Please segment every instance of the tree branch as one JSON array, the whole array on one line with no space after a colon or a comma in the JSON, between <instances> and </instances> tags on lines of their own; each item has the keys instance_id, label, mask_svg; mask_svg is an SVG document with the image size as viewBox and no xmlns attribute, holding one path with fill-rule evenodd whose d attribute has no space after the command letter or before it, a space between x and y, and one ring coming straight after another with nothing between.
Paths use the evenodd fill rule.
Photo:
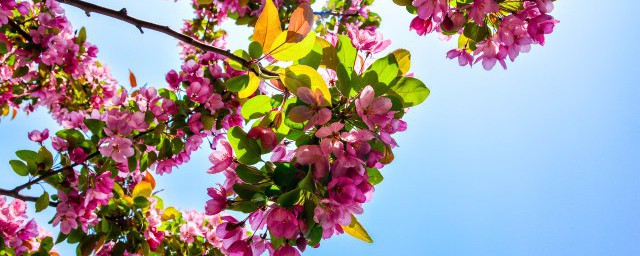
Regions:
<instances>
[{"instance_id":1,"label":"tree branch","mask_svg":"<svg viewBox=\"0 0 640 256\"><path fill-rule=\"evenodd\" d=\"M126 9L124 8L118 11L90 3L79 0L60 0L59 2L76 7L85 11L88 17L91 12L98 13L107 16L132 24L143 33L143 28L153 30L170 36L174 38L203 50L225 56L230 59L239 63L249 70L260 76L259 72L271 76L278 76L278 73L267 69L263 67L260 67L260 71L255 70L251 67L253 63L226 50L209 45L202 42L187 35L183 34L171 29L170 27L157 24L147 21L128 16Z\"/></svg>"},{"instance_id":2,"label":"tree branch","mask_svg":"<svg viewBox=\"0 0 640 256\"><path fill-rule=\"evenodd\" d=\"M7 190L0 188L0 195L10 196L11 197L25 201L27 201L36 202L38 198L39 197L37 197L22 195L12 190ZM49 206L54 207L55 207L59 204L56 202L49 202Z\"/></svg>"}]
</instances>

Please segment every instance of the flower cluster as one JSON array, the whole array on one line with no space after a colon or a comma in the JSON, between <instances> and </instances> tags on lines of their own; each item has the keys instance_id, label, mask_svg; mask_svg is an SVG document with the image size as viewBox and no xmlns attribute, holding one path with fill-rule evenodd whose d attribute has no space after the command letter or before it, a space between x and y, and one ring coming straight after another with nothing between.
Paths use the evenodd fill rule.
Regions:
<instances>
[{"instance_id":1,"label":"flower cluster","mask_svg":"<svg viewBox=\"0 0 640 256\"><path fill-rule=\"evenodd\" d=\"M58 240L77 244L82 254L111 255L187 254L192 255L299 255L308 247L319 247L320 241L345 232L368 243L373 241L357 218L383 178L380 170L394 160L395 134L408 128L402 119L407 110L424 102L430 90L410 73L411 54L402 48L381 57L376 57L391 45L378 28L382 19L368 8L373 1L329 1L320 12L313 12L309 0L250 1L192 0L195 17L185 23L181 31L201 44L180 43L183 65L166 73L166 88L138 87L133 73L126 89L110 76L108 68L96 60L97 48L86 41L86 30L74 31L59 3L53 0L0 0L0 110L4 116L22 110L28 113L43 105L64 128L50 135L48 129L30 131L27 137L38 145L38 151L20 150L10 164L17 175L30 177L27 183L12 190L0 189L0 194L11 196L44 181L56 190L55 196L44 192L39 198L21 197L36 202L37 212L49 206L57 207L52 223L62 231ZM462 33L464 46L447 54L467 66L481 60L487 68L527 50L534 43L544 44L544 36L551 32L556 21L547 14L554 7L551 1L498 2L481 0L451 8L450 1L415 0L409 10L418 14L411 27L423 35L434 30L446 34ZM200 149L207 140L211 149L209 174L225 176L225 180L203 192L208 200L201 211L165 207L153 175L167 175L191 159L192 153ZM24 201L18 200L8 203L0 196L0 227L4 244L19 254L26 251L50 252L53 243L32 221L26 222ZM227 52L226 33L219 25L229 18L255 27L250 48ZM474 31L486 31L485 35L469 36L467 26L475 26ZM214 53L193 45L204 44L221 50ZM245 218L228 215L227 210L245 213Z\"/></svg>"},{"instance_id":2,"label":"flower cluster","mask_svg":"<svg viewBox=\"0 0 640 256\"><path fill-rule=\"evenodd\" d=\"M480 61L486 70L490 70L498 63L506 69L506 59L509 58L513 63L519 54L529 52L533 44L545 45L545 35L552 33L557 22L549 13L554 9L553 0L498 1L494 0L478 0L462 3L443 0L415 0L406 2L409 11L418 15L411 21L410 30L415 30L418 35L425 35L435 31L448 38L459 33L459 49L450 50L447 54L448 59L457 59L461 66L471 65Z\"/></svg>"},{"instance_id":3,"label":"flower cluster","mask_svg":"<svg viewBox=\"0 0 640 256\"><path fill-rule=\"evenodd\" d=\"M18 199L8 202L5 197L0 195L0 240L0 249L5 250L5 253L13 252L13 255L22 255L28 252L35 252L39 250L41 243L46 243L49 251L53 245L52 235L37 224L33 219L27 221L26 211L27 207L24 201Z\"/></svg>"}]
</instances>

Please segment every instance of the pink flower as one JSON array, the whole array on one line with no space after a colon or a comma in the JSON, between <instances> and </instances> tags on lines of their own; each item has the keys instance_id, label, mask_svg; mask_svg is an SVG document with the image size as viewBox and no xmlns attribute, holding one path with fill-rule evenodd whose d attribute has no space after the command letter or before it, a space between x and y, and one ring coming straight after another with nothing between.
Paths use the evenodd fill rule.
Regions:
<instances>
[{"instance_id":1,"label":"pink flower","mask_svg":"<svg viewBox=\"0 0 640 256\"><path fill-rule=\"evenodd\" d=\"M471 9L469 13L469 16L474 22L480 26L482 26L485 24L484 20L487 14L494 13L499 11L499 7L497 3L493 0L475 0Z\"/></svg>"},{"instance_id":2,"label":"pink flower","mask_svg":"<svg viewBox=\"0 0 640 256\"><path fill-rule=\"evenodd\" d=\"M47 129L45 129L41 132L37 130L34 130L28 133L28 138L32 141L36 142L40 144L49 137L49 130Z\"/></svg>"},{"instance_id":3,"label":"pink flower","mask_svg":"<svg viewBox=\"0 0 640 256\"><path fill-rule=\"evenodd\" d=\"M551 0L535 0L536 3L541 13L548 13L553 11L554 7L553 1Z\"/></svg>"},{"instance_id":4,"label":"pink flower","mask_svg":"<svg viewBox=\"0 0 640 256\"><path fill-rule=\"evenodd\" d=\"M127 163L127 158L132 156L136 153L132 147L132 143L130 139L119 137L113 137L107 139L105 144L102 145L99 150L102 155L107 157L111 157L115 162L120 163Z\"/></svg>"},{"instance_id":5,"label":"pink flower","mask_svg":"<svg viewBox=\"0 0 640 256\"><path fill-rule=\"evenodd\" d=\"M343 144L340 139L340 131L344 126L344 124L337 122L335 122L330 125L321 128L316 132L315 136L321 139L320 145L323 152L326 154L334 153L334 155L341 155L343 150Z\"/></svg>"},{"instance_id":6,"label":"pink flower","mask_svg":"<svg viewBox=\"0 0 640 256\"><path fill-rule=\"evenodd\" d=\"M291 211L281 207L277 206L271 210L267 218L267 226L274 236L281 238L294 239L298 233L298 221L295 215Z\"/></svg>"},{"instance_id":7,"label":"pink flower","mask_svg":"<svg viewBox=\"0 0 640 256\"><path fill-rule=\"evenodd\" d=\"M390 40L383 40L382 34L375 31L375 27L368 27L364 29L359 29L358 26L348 23L347 26L348 36L351 38L353 45L356 49L364 51L373 54L381 52L389 46L391 42Z\"/></svg>"},{"instance_id":8,"label":"pink flower","mask_svg":"<svg viewBox=\"0 0 640 256\"><path fill-rule=\"evenodd\" d=\"M425 19L429 19L433 18L437 23L442 22L443 18L449 7L447 0L413 0L412 5L417 7L417 13L419 18Z\"/></svg>"},{"instance_id":9,"label":"pink flower","mask_svg":"<svg viewBox=\"0 0 640 256\"><path fill-rule=\"evenodd\" d=\"M375 98L375 92L371 86L366 86L362 91L359 99L356 99L356 108L357 114L361 117L363 121L371 130L375 129L376 125L384 126L393 119L394 111L389 111L392 106L392 103L390 99L385 97L379 97Z\"/></svg>"},{"instance_id":10,"label":"pink flower","mask_svg":"<svg viewBox=\"0 0 640 256\"><path fill-rule=\"evenodd\" d=\"M186 90L186 92L188 96L192 101L200 103L205 103L209 97L211 93L211 89L209 85L207 84L204 85L199 82L193 82Z\"/></svg>"},{"instance_id":11,"label":"pink flower","mask_svg":"<svg viewBox=\"0 0 640 256\"><path fill-rule=\"evenodd\" d=\"M363 194L359 194L356 186L351 179L344 177L333 179L328 185L329 197L336 202L340 204L347 205L351 205L356 201L360 203L364 202L365 198Z\"/></svg>"},{"instance_id":12,"label":"pink flower","mask_svg":"<svg viewBox=\"0 0 640 256\"><path fill-rule=\"evenodd\" d=\"M82 148L74 148L73 150L69 152L70 158L73 162L78 163L83 163L86 159L88 155Z\"/></svg>"},{"instance_id":13,"label":"pink flower","mask_svg":"<svg viewBox=\"0 0 640 256\"><path fill-rule=\"evenodd\" d=\"M54 227L60 225L60 229L63 234L68 234L73 229L78 228L78 224L76 220L77 216L74 209L68 205L64 204L59 204L57 207L57 213L52 223ZM60 192L63 193L65 192Z\"/></svg>"},{"instance_id":14,"label":"pink flower","mask_svg":"<svg viewBox=\"0 0 640 256\"><path fill-rule=\"evenodd\" d=\"M474 59L472 55L468 53L465 49L453 49L448 52L447 53L447 58L449 59L453 59L457 58L459 65L462 66L470 65L471 66L473 65L473 61Z\"/></svg>"},{"instance_id":15,"label":"pink flower","mask_svg":"<svg viewBox=\"0 0 640 256\"><path fill-rule=\"evenodd\" d=\"M227 250L227 253L231 256L253 256L252 248L248 242L244 240L238 240L231 244Z\"/></svg>"},{"instance_id":16,"label":"pink flower","mask_svg":"<svg viewBox=\"0 0 640 256\"><path fill-rule=\"evenodd\" d=\"M345 211L342 206L328 199L322 199L315 209L314 212L314 221L318 223L325 229L331 229L338 225L347 225L351 223L351 218L349 212Z\"/></svg>"},{"instance_id":17,"label":"pink flower","mask_svg":"<svg viewBox=\"0 0 640 256\"><path fill-rule=\"evenodd\" d=\"M420 17L416 17L411 21L410 26L410 30L415 30L418 35L422 36L431 33L434 29L435 28L434 24L431 19L421 19Z\"/></svg>"},{"instance_id":18,"label":"pink flower","mask_svg":"<svg viewBox=\"0 0 640 256\"><path fill-rule=\"evenodd\" d=\"M322 179L328 171L329 167L329 158L324 154L319 146L315 145L304 145L296 149L294 155L296 157L297 163L304 165L314 165L312 172L313 177L318 180Z\"/></svg>"},{"instance_id":19,"label":"pink flower","mask_svg":"<svg viewBox=\"0 0 640 256\"><path fill-rule=\"evenodd\" d=\"M297 95L300 100L308 104L308 106L300 105L292 108L289 113L289 118L293 121L299 123L308 121L304 128L305 131L316 125L323 125L331 119L331 111L323 106L328 105L322 93L319 89L314 93L311 89L303 87L297 88Z\"/></svg>"},{"instance_id":20,"label":"pink flower","mask_svg":"<svg viewBox=\"0 0 640 256\"><path fill-rule=\"evenodd\" d=\"M273 256L300 256L300 255L299 251L290 245L283 245L274 252Z\"/></svg>"},{"instance_id":21,"label":"pink flower","mask_svg":"<svg viewBox=\"0 0 640 256\"><path fill-rule=\"evenodd\" d=\"M208 215L214 215L220 213L226 206L227 200L226 195L226 191L222 186L217 189L211 187L207 189L207 194L213 199L211 199L206 202L205 209L205 213Z\"/></svg>"},{"instance_id":22,"label":"pink flower","mask_svg":"<svg viewBox=\"0 0 640 256\"><path fill-rule=\"evenodd\" d=\"M175 70L171 70L166 76L165 78L170 87L175 90L177 89L181 81L179 76L177 72Z\"/></svg>"},{"instance_id":23,"label":"pink flower","mask_svg":"<svg viewBox=\"0 0 640 256\"><path fill-rule=\"evenodd\" d=\"M233 150L231 146L227 140L219 140L215 150L210 154L209 159L213 166L207 171L212 174L221 172L225 170L231 166L233 159Z\"/></svg>"},{"instance_id":24,"label":"pink flower","mask_svg":"<svg viewBox=\"0 0 640 256\"><path fill-rule=\"evenodd\" d=\"M271 162L290 162L293 156L291 151L288 151L286 145L282 144L280 144L274 148L273 153L270 158Z\"/></svg>"}]
</instances>

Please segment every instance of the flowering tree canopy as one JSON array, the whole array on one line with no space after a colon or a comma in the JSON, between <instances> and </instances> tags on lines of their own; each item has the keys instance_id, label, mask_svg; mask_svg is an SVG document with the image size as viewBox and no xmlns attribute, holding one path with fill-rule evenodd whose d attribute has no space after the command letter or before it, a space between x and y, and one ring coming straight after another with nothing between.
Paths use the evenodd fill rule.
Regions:
<instances>
[{"instance_id":1,"label":"flowering tree canopy","mask_svg":"<svg viewBox=\"0 0 640 256\"><path fill-rule=\"evenodd\" d=\"M372 239L355 216L363 213L363 205L371 200L376 185L384 179L379 170L394 160L394 134L408 129L402 118L408 109L425 102L430 90L410 72L412 55L403 48L381 55L391 45L378 28L382 19L369 9L374 0L331 0L321 3L305 0L192 0L195 16L179 31L133 17L124 10L114 10L79 0L0 0L0 111L4 119L44 107L64 129L52 133L47 129L28 132L34 148L16 151L16 158L8 163L16 174L25 177L26 183L11 189L0 189L0 255L55 255L54 244L66 241L76 245L79 255L264 255L298 255L308 247L319 247L321 240L344 233L369 243ZM512 60L535 44L543 45L557 22L549 13L554 9L552 0L393 0L415 17L408 28L422 35L437 32L446 40L457 36L458 48L445 53L448 59L457 59L462 66L481 62L485 70ZM166 73L166 87L139 87L133 72L126 87L112 77L108 66L98 60L98 48L86 40L88 31L72 27L61 4L81 9L90 14L105 15L145 30L154 30L179 40L183 65ZM206 172L225 176L224 184L212 184L204 196L209 199L200 211L182 211L167 205L155 192L154 175L170 175L177 167L189 161L194 150L210 150L211 167ZM254 27L249 48L230 51L220 23L232 19L239 26ZM35 212L55 206L52 225L60 229L55 237L26 216L26 201L35 202ZM38 184L51 186L56 193L30 197L23 192ZM245 219L229 215L228 210L244 213Z\"/></svg>"}]
</instances>

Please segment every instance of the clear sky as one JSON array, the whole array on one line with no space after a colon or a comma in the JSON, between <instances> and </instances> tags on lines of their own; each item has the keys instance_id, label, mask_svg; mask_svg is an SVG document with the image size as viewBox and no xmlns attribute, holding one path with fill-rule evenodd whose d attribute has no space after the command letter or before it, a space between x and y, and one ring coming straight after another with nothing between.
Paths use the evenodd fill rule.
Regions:
<instances>
[{"instance_id":1,"label":"clear sky","mask_svg":"<svg viewBox=\"0 0 640 256\"><path fill-rule=\"evenodd\" d=\"M407 30L411 17L388 0L377 0L374 10L384 18L382 28L385 36L394 40L390 48L406 48L413 53L412 71L431 88L431 94L426 103L412 110L406 117L410 129L397 137L400 147L395 151L396 161L382 170L386 180L376 187L375 199L366 206L360 220L375 240L374 244L365 244L345 235L322 242L321 248L307 251L309 255L640 255L640 91L637 43L640 39L635 28L640 2L632 0L609 1L589 1L567 0L557 1L554 15L561 21L545 47L538 46L509 65L509 70L483 71L480 66L472 69L458 67L456 62L444 60L445 52L454 46L454 42L442 42L434 37L420 37ZM87 26L88 40L100 47L99 57L112 67L113 74L121 81L127 81L128 69L135 71L139 84L164 85L164 73L180 65L175 40L150 31L141 36L135 27L98 15L88 18L81 12L65 6L75 26ZM166 204L186 209L202 209L206 198L206 187L221 181L221 177L207 174L209 149L203 149L192 157L192 162L157 180ZM14 121L3 121L0 125L0 187L10 187L24 181L12 175L8 163L16 150L36 148L26 137L28 130L57 127L45 113L37 113L29 117L22 115ZM93 1L116 8L127 7L129 14L179 28L182 20L191 14L183 1L138 0L134 1ZM230 49L242 48L247 45L248 30L234 28L230 33ZM37 216L39 223L47 223L52 211ZM63 255L72 254L68 246L57 245Z\"/></svg>"}]
</instances>

